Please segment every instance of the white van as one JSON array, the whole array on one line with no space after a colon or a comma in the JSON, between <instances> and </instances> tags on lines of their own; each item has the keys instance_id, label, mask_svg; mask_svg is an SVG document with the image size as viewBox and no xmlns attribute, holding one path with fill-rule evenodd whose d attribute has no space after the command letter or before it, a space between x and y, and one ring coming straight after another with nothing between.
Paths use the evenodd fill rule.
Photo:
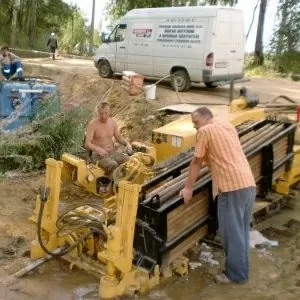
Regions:
<instances>
[{"instance_id":1,"label":"white van","mask_svg":"<svg viewBox=\"0 0 300 300\"><path fill-rule=\"evenodd\" d=\"M171 81L174 89L176 84L178 91L187 91L193 82L197 83L204 82L207 87L214 87L216 82L243 78L244 51L245 47L243 11L237 9L212 6L199 6L197 7L177 7L157 8L135 9L130 11L118 21L117 25L108 37L104 39L103 43L96 53L94 60L95 67L99 69L99 75L105 78L111 77L114 73L121 73L125 70L130 70L150 78L163 78L169 74L173 74Z\"/></svg>"}]
</instances>

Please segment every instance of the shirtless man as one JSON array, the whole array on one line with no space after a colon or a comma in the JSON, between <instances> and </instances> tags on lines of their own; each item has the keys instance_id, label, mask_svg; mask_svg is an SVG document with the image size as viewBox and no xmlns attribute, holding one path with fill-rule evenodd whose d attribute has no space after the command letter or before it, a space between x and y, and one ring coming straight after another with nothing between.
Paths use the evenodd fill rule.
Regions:
<instances>
[{"instance_id":1,"label":"shirtless man","mask_svg":"<svg viewBox=\"0 0 300 300\"><path fill-rule=\"evenodd\" d=\"M129 142L124 139L120 133L117 126L116 122L110 117L110 109L108 103L104 102L99 104L98 109L98 116L89 123L87 127L86 134L85 147L93 152L93 158L98 160L98 165L104 169L109 175L121 164L126 162L129 158L127 155L117 152L113 144L113 136L117 142L125 146L128 153L132 153L132 148Z\"/></svg>"}]
</instances>

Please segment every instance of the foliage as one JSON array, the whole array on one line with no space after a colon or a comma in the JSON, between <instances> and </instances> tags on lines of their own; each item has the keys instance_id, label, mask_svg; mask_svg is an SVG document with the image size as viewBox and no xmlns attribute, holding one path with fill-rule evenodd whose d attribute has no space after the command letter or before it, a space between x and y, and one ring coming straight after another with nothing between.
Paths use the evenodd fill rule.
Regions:
<instances>
[{"instance_id":1,"label":"foliage","mask_svg":"<svg viewBox=\"0 0 300 300\"><path fill-rule=\"evenodd\" d=\"M79 10L75 8L73 8L71 14L64 25L61 28L61 33L62 37L60 42L61 44L61 48L65 51L69 53L72 53L75 49L77 44L85 43L88 37L88 29L86 25L85 24L86 20L81 15Z\"/></svg>"},{"instance_id":2,"label":"foliage","mask_svg":"<svg viewBox=\"0 0 300 300\"><path fill-rule=\"evenodd\" d=\"M51 32L55 32L58 37L59 47L61 51L76 52L75 46L79 44L86 44L88 40L90 31L88 26L86 26L86 21L78 7L69 5L62 0L0 0L0 44L7 44L12 47L29 48L43 51L47 51L47 41ZM98 46L100 41L98 36L94 45ZM97 33L95 35L100 36Z\"/></svg>"},{"instance_id":3,"label":"foliage","mask_svg":"<svg viewBox=\"0 0 300 300\"><path fill-rule=\"evenodd\" d=\"M271 77L275 77L279 76L279 75L274 66L273 56L267 53L265 55L264 60L264 64L259 66L255 65L255 58L254 53L252 53L245 56L245 73L247 77L266 77L270 78Z\"/></svg>"},{"instance_id":4,"label":"foliage","mask_svg":"<svg viewBox=\"0 0 300 300\"><path fill-rule=\"evenodd\" d=\"M280 0L280 2L277 13L279 20L278 24L275 28L271 42L271 49L277 54L281 54L287 51L293 51L300 50L300 4L299 0Z\"/></svg>"},{"instance_id":5,"label":"foliage","mask_svg":"<svg viewBox=\"0 0 300 300\"><path fill-rule=\"evenodd\" d=\"M87 121L90 117L88 113L77 107L71 109L67 111L51 116L53 107L49 104L44 106L45 110L48 106L50 116L46 117L46 113L44 113L44 119L36 118L29 128L24 129L15 133L1 135L0 150L0 172L3 172L14 169L19 169L29 171L43 168L45 160L49 157L59 159L64 152L75 154L81 153L84 135L84 131ZM47 101L51 101L50 97Z\"/></svg>"},{"instance_id":6,"label":"foliage","mask_svg":"<svg viewBox=\"0 0 300 300\"><path fill-rule=\"evenodd\" d=\"M270 44L270 48L275 58L273 59L275 67L279 72L284 73L300 74L300 8L300 4L299 0L280 0L277 13L279 21L277 25L274 30L273 37Z\"/></svg>"},{"instance_id":7,"label":"foliage","mask_svg":"<svg viewBox=\"0 0 300 300\"><path fill-rule=\"evenodd\" d=\"M112 20L116 20L122 16L130 10L137 8L149 8L162 7L181 6L190 5L190 6L199 4L202 5L228 5L232 6L237 4L238 0L205 0L201 1L195 0L110 0L107 6L108 13Z\"/></svg>"},{"instance_id":8,"label":"foliage","mask_svg":"<svg viewBox=\"0 0 300 300\"><path fill-rule=\"evenodd\" d=\"M282 73L290 73L291 75L296 74L300 75L300 53L299 51L289 50L291 51L286 51L281 54L275 54L273 60L275 69L279 72Z\"/></svg>"}]
</instances>

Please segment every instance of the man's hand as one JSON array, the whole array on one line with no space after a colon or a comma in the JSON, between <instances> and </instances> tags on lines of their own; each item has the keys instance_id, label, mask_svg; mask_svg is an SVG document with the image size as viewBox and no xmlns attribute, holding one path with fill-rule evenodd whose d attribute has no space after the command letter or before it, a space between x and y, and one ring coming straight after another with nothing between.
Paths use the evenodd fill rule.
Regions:
<instances>
[{"instance_id":1,"label":"man's hand","mask_svg":"<svg viewBox=\"0 0 300 300\"><path fill-rule=\"evenodd\" d=\"M104 149L99 148L97 151L98 155L103 156L104 156L108 155L108 151L107 153Z\"/></svg>"},{"instance_id":2,"label":"man's hand","mask_svg":"<svg viewBox=\"0 0 300 300\"><path fill-rule=\"evenodd\" d=\"M126 150L128 154L131 154L133 152L132 147L129 142L128 144L127 142L126 146Z\"/></svg>"},{"instance_id":3,"label":"man's hand","mask_svg":"<svg viewBox=\"0 0 300 300\"><path fill-rule=\"evenodd\" d=\"M189 203L192 198L192 194L193 192L191 188L186 187L180 191L180 197L181 195L184 199L184 203L187 204Z\"/></svg>"}]
</instances>

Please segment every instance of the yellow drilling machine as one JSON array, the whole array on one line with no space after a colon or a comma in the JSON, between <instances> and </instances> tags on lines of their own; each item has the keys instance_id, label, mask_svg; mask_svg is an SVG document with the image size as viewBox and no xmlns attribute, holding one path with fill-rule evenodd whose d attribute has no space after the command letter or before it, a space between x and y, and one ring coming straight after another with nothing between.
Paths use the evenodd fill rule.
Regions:
<instances>
[{"instance_id":1,"label":"yellow drilling machine","mask_svg":"<svg viewBox=\"0 0 300 300\"><path fill-rule=\"evenodd\" d=\"M39 259L46 257L61 257L72 265L100 277L99 294L100 299L108 299L128 293L145 292L173 274L184 275L188 273L188 258L184 255L194 244L205 238L213 239L217 231L216 202L212 195L212 186L210 170L206 168L202 169L193 190L193 199L189 205L185 205L179 192L184 186L196 139L196 132L192 125L189 114L153 131L148 145L134 143L135 152L128 162L118 168L114 173L113 178L108 178L101 168L82 159L66 153L62 155L61 160L47 159L45 184L37 197L35 210L30 220L37 225L37 235L31 246L31 259ZM299 146L295 143L296 122L288 121L278 121L275 117L267 116L264 109L256 107L257 102L242 96L233 100L227 108L215 107L211 109L216 117L226 119L236 126L244 151L251 166L257 185L258 204L265 203L258 200L267 198L283 199L288 196L291 186L299 180L300 172ZM67 211L62 210L60 200L61 188L70 183L80 187L93 196L93 201Z\"/></svg>"}]
</instances>

